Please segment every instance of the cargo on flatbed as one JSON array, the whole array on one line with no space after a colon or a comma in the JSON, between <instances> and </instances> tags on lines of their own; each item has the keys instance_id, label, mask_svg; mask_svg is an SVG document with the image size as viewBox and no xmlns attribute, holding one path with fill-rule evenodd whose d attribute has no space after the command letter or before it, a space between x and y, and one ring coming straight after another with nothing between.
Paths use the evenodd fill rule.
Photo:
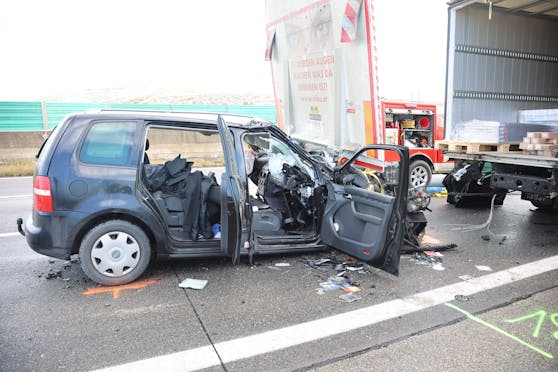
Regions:
<instances>
[{"instance_id":1,"label":"cargo on flatbed","mask_svg":"<svg viewBox=\"0 0 558 372\"><path fill-rule=\"evenodd\" d=\"M473 154L481 152L493 152L502 153L515 152L520 151L520 143L477 143L461 141L442 140L437 142L436 148L446 152L451 152Z\"/></svg>"}]
</instances>

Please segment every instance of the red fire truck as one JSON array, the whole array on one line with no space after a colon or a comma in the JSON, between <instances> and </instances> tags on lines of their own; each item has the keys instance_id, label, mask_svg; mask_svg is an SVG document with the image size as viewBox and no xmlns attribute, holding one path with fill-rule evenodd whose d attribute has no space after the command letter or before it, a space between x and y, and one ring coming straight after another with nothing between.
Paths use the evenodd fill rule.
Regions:
<instances>
[{"instance_id":1,"label":"red fire truck","mask_svg":"<svg viewBox=\"0 0 558 372\"><path fill-rule=\"evenodd\" d=\"M381 101L381 107L382 117L384 125L384 141L388 144L406 145L410 150L411 165L410 170L410 185L419 186L429 183L433 171L438 172L451 172L454 163L449 163L447 157L439 150L435 148L436 141L444 139L444 121L441 107L435 104L395 101ZM386 153L386 161L394 161L397 159L390 159Z\"/></svg>"}]
</instances>

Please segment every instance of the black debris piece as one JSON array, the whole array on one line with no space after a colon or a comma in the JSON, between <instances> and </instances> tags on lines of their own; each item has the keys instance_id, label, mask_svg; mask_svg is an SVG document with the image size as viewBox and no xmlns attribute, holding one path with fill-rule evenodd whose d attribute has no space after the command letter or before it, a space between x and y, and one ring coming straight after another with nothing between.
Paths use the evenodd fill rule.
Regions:
<instances>
[{"instance_id":1,"label":"black debris piece","mask_svg":"<svg viewBox=\"0 0 558 372\"><path fill-rule=\"evenodd\" d=\"M50 269L48 273L46 274L45 278L48 280L57 278L61 278L62 276L62 270L56 270Z\"/></svg>"}]
</instances>

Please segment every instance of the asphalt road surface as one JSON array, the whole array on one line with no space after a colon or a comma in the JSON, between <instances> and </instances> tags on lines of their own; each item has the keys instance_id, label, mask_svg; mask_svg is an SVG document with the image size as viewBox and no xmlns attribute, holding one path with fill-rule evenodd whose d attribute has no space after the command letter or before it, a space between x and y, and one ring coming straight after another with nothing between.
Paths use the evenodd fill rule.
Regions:
<instances>
[{"instance_id":1,"label":"asphalt road surface","mask_svg":"<svg viewBox=\"0 0 558 372\"><path fill-rule=\"evenodd\" d=\"M309 268L303 258L347 260L346 256L335 251L313 252L301 255L259 257L251 268L245 259L236 267L228 259L155 262L138 282L118 287L101 287L85 278L77 262L66 262L37 254L27 246L24 238L16 233L16 217L26 218L31 209L31 178L0 178L0 371L74 371L104 369L129 371L244 370L312 370L323 371L354 370L381 371L432 370L557 371L558 364L558 216L539 211L515 194L509 194L503 206L495 208L489 229L470 229L487 221L490 211L486 208L457 209L442 198L433 198L425 240L434 243L457 243L457 249L442 252L441 262L433 266L411 254L402 256L399 278L369 267L350 273L359 284L361 299L350 303L341 301L342 290L318 291L319 284L338 272L332 267ZM209 284L203 290L183 289L177 286L185 278L207 279Z\"/></svg>"}]
</instances>

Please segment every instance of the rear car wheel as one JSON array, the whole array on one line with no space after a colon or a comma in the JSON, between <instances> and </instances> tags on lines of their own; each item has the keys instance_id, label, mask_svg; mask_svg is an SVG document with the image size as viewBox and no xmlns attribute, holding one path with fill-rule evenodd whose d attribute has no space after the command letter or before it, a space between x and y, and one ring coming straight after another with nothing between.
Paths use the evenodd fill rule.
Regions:
<instances>
[{"instance_id":1,"label":"rear car wheel","mask_svg":"<svg viewBox=\"0 0 558 372\"><path fill-rule=\"evenodd\" d=\"M410 163L409 180L409 187L426 187L430 183L432 176L432 171L430 165L426 162L422 160L415 160Z\"/></svg>"},{"instance_id":2,"label":"rear car wheel","mask_svg":"<svg viewBox=\"0 0 558 372\"><path fill-rule=\"evenodd\" d=\"M149 263L151 255L151 248L149 240L144 231L139 227L126 221L118 220L111 220L98 225L91 229L82 240L79 252L82 270L92 280L103 285L119 285L131 282L135 280L144 273Z\"/></svg>"}]
</instances>

